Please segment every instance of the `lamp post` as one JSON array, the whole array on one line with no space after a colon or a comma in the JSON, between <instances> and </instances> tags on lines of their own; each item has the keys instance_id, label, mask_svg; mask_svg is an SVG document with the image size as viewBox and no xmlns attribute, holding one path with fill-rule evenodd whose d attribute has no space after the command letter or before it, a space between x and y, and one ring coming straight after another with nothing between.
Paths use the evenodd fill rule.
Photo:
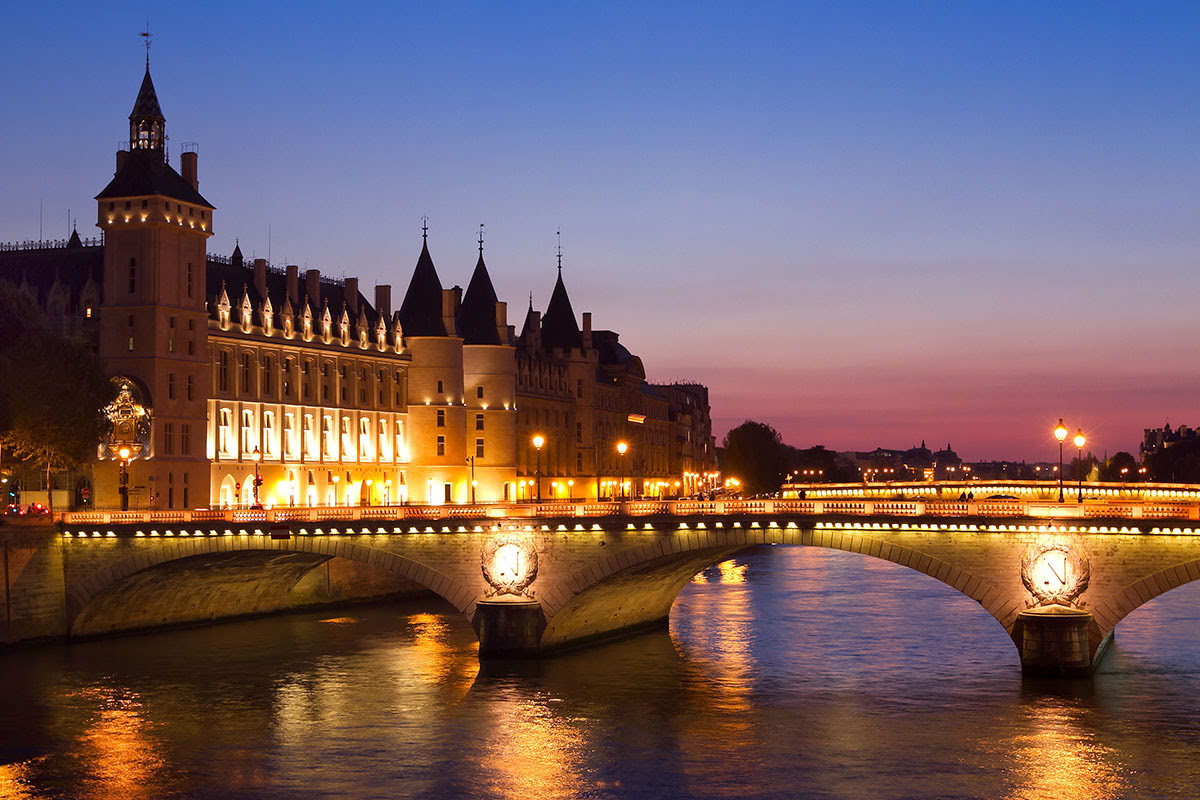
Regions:
<instances>
[{"instance_id":1,"label":"lamp post","mask_svg":"<svg viewBox=\"0 0 1200 800\"><path fill-rule=\"evenodd\" d=\"M628 449L628 444L623 441L619 441L616 446L617 451L620 457L621 476L620 491L621 499L625 499L625 490L624 486L625 480L625 462L624 457Z\"/></svg>"},{"instance_id":2,"label":"lamp post","mask_svg":"<svg viewBox=\"0 0 1200 800\"><path fill-rule=\"evenodd\" d=\"M536 490L537 503L541 503L540 457L541 449L545 442L545 438L540 434L536 434L531 440L537 452L536 479L537 483Z\"/></svg>"},{"instance_id":3,"label":"lamp post","mask_svg":"<svg viewBox=\"0 0 1200 800\"><path fill-rule=\"evenodd\" d=\"M121 500L121 511L128 511L129 503L128 474L128 465L131 452L128 447L121 447L118 453L121 459L120 465L119 488L119 493Z\"/></svg>"},{"instance_id":4,"label":"lamp post","mask_svg":"<svg viewBox=\"0 0 1200 800\"><path fill-rule=\"evenodd\" d=\"M1068 431L1065 426L1062 417L1053 432L1060 445L1060 458L1058 474L1059 484L1059 496L1058 500L1061 504L1064 500L1063 483L1063 443L1068 434Z\"/></svg>"},{"instance_id":5,"label":"lamp post","mask_svg":"<svg viewBox=\"0 0 1200 800\"><path fill-rule=\"evenodd\" d=\"M260 449L256 447L252 454L252 458L254 465L254 470L253 493L254 502L252 507L256 509L261 509L262 505L260 499L259 490L262 480L259 471L259 463L262 457Z\"/></svg>"},{"instance_id":6,"label":"lamp post","mask_svg":"<svg viewBox=\"0 0 1200 800\"><path fill-rule=\"evenodd\" d=\"M470 467L471 489L471 503L473 506L476 502L476 490L477 484L475 478L475 456L470 456L466 459Z\"/></svg>"},{"instance_id":7,"label":"lamp post","mask_svg":"<svg viewBox=\"0 0 1200 800\"><path fill-rule=\"evenodd\" d=\"M1079 488L1078 493L1078 502L1083 503L1082 481L1083 473L1082 449L1086 442L1086 439L1080 427L1073 440L1078 450L1078 484Z\"/></svg>"}]
</instances>

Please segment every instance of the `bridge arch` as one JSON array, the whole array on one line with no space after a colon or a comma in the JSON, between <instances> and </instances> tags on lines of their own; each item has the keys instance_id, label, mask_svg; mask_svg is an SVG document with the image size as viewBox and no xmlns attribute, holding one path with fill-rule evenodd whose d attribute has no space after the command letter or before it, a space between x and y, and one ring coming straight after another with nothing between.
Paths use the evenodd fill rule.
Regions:
<instances>
[{"instance_id":1,"label":"bridge arch","mask_svg":"<svg viewBox=\"0 0 1200 800\"><path fill-rule=\"evenodd\" d=\"M1089 634L1093 641L1099 642L1113 632L1118 623L1134 611L1157 597L1183 585L1200 580L1200 559L1162 569L1135 581L1097 602L1089 609L1093 615L1093 620L1089 627Z\"/></svg>"},{"instance_id":2,"label":"bridge arch","mask_svg":"<svg viewBox=\"0 0 1200 800\"><path fill-rule=\"evenodd\" d=\"M725 528L682 532L678 535L614 553L542 590L542 605L548 622L540 643L545 652L632 629L664 623L679 592L698 572L750 547L766 544L825 547L878 558L924 573L978 602L1011 636L1019 606L991 583L959 567L915 549L889 542L864 530L844 530L785 528Z\"/></svg>"},{"instance_id":3,"label":"bridge arch","mask_svg":"<svg viewBox=\"0 0 1200 800\"><path fill-rule=\"evenodd\" d=\"M69 580L67 594L67 627L71 636L82 636L182 622L192 622L281 609L262 607L266 600L283 598L304 576L324 563L338 558L375 570L381 570L434 593L466 615L474 605L475 593L444 573L411 558L374 547L315 537L276 541L263 537L225 537L183 538L165 541L133 552L86 575ZM154 599L165 602L166 614L186 603L191 618L147 619L137 608ZM246 602L232 613L216 613L215 609L234 607L233 599Z\"/></svg>"}]
</instances>

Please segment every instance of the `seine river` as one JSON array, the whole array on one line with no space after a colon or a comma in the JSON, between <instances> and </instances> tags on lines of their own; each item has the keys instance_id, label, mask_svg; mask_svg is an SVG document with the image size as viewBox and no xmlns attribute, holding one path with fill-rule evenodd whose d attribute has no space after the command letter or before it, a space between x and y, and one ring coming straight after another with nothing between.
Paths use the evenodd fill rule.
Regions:
<instances>
[{"instance_id":1,"label":"seine river","mask_svg":"<svg viewBox=\"0 0 1200 800\"><path fill-rule=\"evenodd\" d=\"M767 547L708 570L687 587L674 607L670 628L513 671L479 671L472 630L454 611L430 601L276 617L0 655L0 797L7 798L603 798L1024 798L1050 800L1161 797L1195 798L1200 792L1200 584L1183 587L1138 610L1119 626L1117 643L1095 680L1059 683L1022 680L1014 647L998 624L973 602L925 576L886 562L815 548Z\"/></svg>"}]
</instances>

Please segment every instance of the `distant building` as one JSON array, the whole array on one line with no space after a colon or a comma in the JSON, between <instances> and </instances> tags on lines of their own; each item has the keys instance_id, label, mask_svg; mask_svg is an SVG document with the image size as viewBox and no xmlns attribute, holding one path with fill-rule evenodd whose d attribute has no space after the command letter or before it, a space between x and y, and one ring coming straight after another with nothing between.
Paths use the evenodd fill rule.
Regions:
<instances>
[{"instance_id":1,"label":"distant building","mask_svg":"<svg viewBox=\"0 0 1200 800\"><path fill-rule=\"evenodd\" d=\"M1197 430L1184 425L1172 430L1168 422L1161 429L1153 428L1144 429L1144 437L1139 449L1139 459L1143 464L1155 453L1179 443L1197 440Z\"/></svg>"}]
</instances>

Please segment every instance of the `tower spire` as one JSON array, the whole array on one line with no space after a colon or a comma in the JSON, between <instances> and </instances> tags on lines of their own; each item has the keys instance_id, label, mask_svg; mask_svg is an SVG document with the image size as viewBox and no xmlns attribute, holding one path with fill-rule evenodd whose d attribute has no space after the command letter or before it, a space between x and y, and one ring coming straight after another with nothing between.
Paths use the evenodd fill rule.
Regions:
<instances>
[{"instance_id":1,"label":"tower spire","mask_svg":"<svg viewBox=\"0 0 1200 800\"><path fill-rule=\"evenodd\" d=\"M561 229L557 229L556 233L558 241L557 246L557 264L559 273L561 276L562 264L562 257L561 234Z\"/></svg>"},{"instance_id":2,"label":"tower spire","mask_svg":"<svg viewBox=\"0 0 1200 800\"><path fill-rule=\"evenodd\" d=\"M147 19L146 28L144 32L139 33L139 36L143 37L146 54L146 69L148 72L150 65L150 56L151 38L152 34L150 33L148 20Z\"/></svg>"},{"instance_id":3,"label":"tower spire","mask_svg":"<svg viewBox=\"0 0 1200 800\"><path fill-rule=\"evenodd\" d=\"M479 251L480 256L482 259L483 251L483 245L484 237L483 239L484 224L480 222L479 229L479 235L478 239Z\"/></svg>"},{"instance_id":4,"label":"tower spire","mask_svg":"<svg viewBox=\"0 0 1200 800\"><path fill-rule=\"evenodd\" d=\"M422 228L423 242L427 241L428 221L428 216L422 215Z\"/></svg>"}]
</instances>

